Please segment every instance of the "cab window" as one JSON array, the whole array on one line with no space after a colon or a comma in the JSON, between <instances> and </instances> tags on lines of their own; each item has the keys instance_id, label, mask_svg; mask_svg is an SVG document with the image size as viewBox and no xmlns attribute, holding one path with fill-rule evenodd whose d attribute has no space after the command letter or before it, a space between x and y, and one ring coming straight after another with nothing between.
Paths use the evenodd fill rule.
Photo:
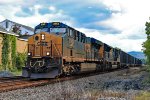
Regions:
<instances>
[{"instance_id":1,"label":"cab window","mask_svg":"<svg viewBox=\"0 0 150 100\"><path fill-rule=\"evenodd\" d=\"M35 30L35 34L42 32L49 32L48 28L43 28L41 29L37 29Z\"/></svg>"}]
</instances>

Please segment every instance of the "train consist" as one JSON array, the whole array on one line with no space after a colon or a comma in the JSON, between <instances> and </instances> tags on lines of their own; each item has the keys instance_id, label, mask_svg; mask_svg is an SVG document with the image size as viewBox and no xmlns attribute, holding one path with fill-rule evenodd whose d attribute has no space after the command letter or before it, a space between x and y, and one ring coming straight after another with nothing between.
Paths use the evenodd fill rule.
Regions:
<instances>
[{"instance_id":1,"label":"train consist","mask_svg":"<svg viewBox=\"0 0 150 100\"><path fill-rule=\"evenodd\" d=\"M25 77L36 78L54 78L60 75L69 75L95 71L105 71L110 70L116 68L121 68L133 66L139 66L143 63L138 59L117 48L114 48L100 41L93 38L88 37L84 34L73 28L67 25L60 22L53 22L51 23L41 23L35 27L35 34L28 39L28 55L27 62L25 67L23 67L22 75Z\"/></svg>"}]
</instances>

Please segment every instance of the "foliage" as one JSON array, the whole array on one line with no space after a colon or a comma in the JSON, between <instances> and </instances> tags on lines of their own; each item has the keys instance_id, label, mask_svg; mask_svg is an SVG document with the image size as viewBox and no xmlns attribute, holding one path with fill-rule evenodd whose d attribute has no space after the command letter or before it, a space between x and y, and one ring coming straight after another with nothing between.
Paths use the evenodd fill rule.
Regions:
<instances>
[{"instance_id":1,"label":"foliage","mask_svg":"<svg viewBox=\"0 0 150 100\"><path fill-rule=\"evenodd\" d=\"M12 64L12 68L15 68L16 64L16 36L11 36L11 56Z\"/></svg>"},{"instance_id":2,"label":"foliage","mask_svg":"<svg viewBox=\"0 0 150 100\"><path fill-rule=\"evenodd\" d=\"M9 47L10 38L8 34L4 34L3 39L2 45L3 43L2 52L2 65L4 70L8 70L7 69L9 65L9 59L10 45Z\"/></svg>"},{"instance_id":3,"label":"foliage","mask_svg":"<svg viewBox=\"0 0 150 100\"><path fill-rule=\"evenodd\" d=\"M16 60L16 65L17 69L23 69L21 68L25 66L26 58L27 58L26 55L27 57L26 53L17 53Z\"/></svg>"},{"instance_id":4,"label":"foliage","mask_svg":"<svg viewBox=\"0 0 150 100\"><path fill-rule=\"evenodd\" d=\"M26 53L16 53L16 36L13 36L8 34L4 34L3 39L2 46L3 44L2 51L2 66L0 66L0 68L6 70L10 70L14 72L18 71L18 69L20 70L21 68L25 66L26 57Z\"/></svg>"},{"instance_id":5,"label":"foliage","mask_svg":"<svg viewBox=\"0 0 150 100\"><path fill-rule=\"evenodd\" d=\"M5 34L3 35L3 39L2 46L3 44L2 51L2 66L4 70L9 70L7 69L11 70L15 70L16 66L15 68L16 64L16 36L10 35L9 34Z\"/></svg>"},{"instance_id":6,"label":"foliage","mask_svg":"<svg viewBox=\"0 0 150 100\"><path fill-rule=\"evenodd\" d=\"M143 51L147 58L147 61L146 61L149 66L150 64L150 22L146 22L145 27L146 25L145 31L147 36L147 40L143 43L143 49L144 47Z\"/></svg>"},{"instance_id":7,"label":"foliage","mask_svg":"<svg viewBox=\"0 0 150 100\"><path fill-rule=\"evenodd\" d=\"M22 70L20 69L15 69L10 72L15 76L18 76L22 74Z\"/></svg>"}]
</instances>

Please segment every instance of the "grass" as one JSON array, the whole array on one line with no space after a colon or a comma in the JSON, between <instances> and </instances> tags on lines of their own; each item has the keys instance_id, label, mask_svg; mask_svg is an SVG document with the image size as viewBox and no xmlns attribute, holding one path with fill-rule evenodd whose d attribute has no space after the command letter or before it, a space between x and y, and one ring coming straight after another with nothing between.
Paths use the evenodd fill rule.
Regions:
<instances>
[{"instance_id":1,"label":"grass","mask_svg":"<svg viewBox=\"0 0 150 100\"><path fill-rule=\"evenodd\" d=\"M144 92L140 94L135 97L135 100L150 100L150 92Z\"/></svg>"},{"instance_id":2,"label":"grass","mask_svg":"<svg viewBox=\"0 0 150 100\"><path fill-rule=\"evenodd\" d=\"M16 70L18 69L11 71L11 73L15 76L20 76L22 74L22 70Z\"/></svg>"}]
</instances>

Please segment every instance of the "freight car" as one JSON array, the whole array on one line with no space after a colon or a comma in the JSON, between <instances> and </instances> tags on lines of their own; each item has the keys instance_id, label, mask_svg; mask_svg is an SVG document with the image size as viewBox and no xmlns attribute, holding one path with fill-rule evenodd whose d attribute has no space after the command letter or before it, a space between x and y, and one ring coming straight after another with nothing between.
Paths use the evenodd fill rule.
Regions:
<instances>
[{"instance_id":1,"label":"freight car","mask_svg":"<svg viewBox=\"0 0 150 100\"><path fill-rule=\"evenodd\" d=\"M27 62L25 67L23 67L22 76L26 77L35 78L54 78L60 75L69 75L95 71L105 71L110 70L114 68L122 68L132 66L137 66L141 65L141 60L138 59L117 48L114 48L100 41L93 38L88 37L84 34L67 25L60 22L53 22L51 23L41 23L35 27L35 34L28 39L28 55Z\"/></svg>"}]
</instances>

